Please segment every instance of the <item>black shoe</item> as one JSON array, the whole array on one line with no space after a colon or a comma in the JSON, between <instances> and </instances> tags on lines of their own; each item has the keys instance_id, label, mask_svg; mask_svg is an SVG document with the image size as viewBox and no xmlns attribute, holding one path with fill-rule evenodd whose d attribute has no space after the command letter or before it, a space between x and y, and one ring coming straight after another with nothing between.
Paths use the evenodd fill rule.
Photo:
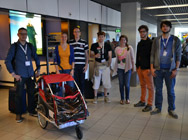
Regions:
<instances>
[{"instance_id":1,"label":"black shoe","mask_svg":"<svg viewBox=\"0 0 188 140\"><path fill-rule=\"evenodd\" d=\"M35 117L39 116L38 115L36 111L32 111L34 112L30 112L29 115Z\"/></svg>"},{"instance_id":2,"label":"black shoe","mask_svg":"<svg viewBox=\"0 0 188 140\"><path fill-rule=\"evenodd\" d=\"M175 113L176 112L172 110L168 112L170 116L176 119L178 119L178 115Z\"/></svg>"},{"instance_id":3,"label":"black shoe","mask_svg":"<svg viewBox=\"0 0 188 140\"><path fill-rule=\"evenodd\" d=\"M22 115L16 115L16 121L17 123L21 123L24 119L24 118L20 116Z\"/></svg>"},{"instance_id":4,"label":"black shoe","mask_svg":"<svg viewBox=\"0 0 188 140\"><path fill-rule=\"evenodd\" d=\"M134 107L141 107L145 106L145 103L141 101L137 102L139 103L134 104Z\"/></svg>"},{"instance_id":5,"label":"black shoe","mask_svg":"<svg viewBox=\"0 0 188 140\"><path fill-rule=\"evenodd\" d=\"M150 105L146 105L144 109L142 109L142 112L148 112L152 110L152 106Z\"/></svg>"},{"instance_id":6,"label":"black shoe","mask_svg":"<svg viewBox=\"0 0 188 140\"><path fill-rule=\"evenodd\" d=\"M154 110L150 112L150 115L154 115L162 112L161 111L161 110L157 108L154 109Z\"/></svg>"}]
</instances>

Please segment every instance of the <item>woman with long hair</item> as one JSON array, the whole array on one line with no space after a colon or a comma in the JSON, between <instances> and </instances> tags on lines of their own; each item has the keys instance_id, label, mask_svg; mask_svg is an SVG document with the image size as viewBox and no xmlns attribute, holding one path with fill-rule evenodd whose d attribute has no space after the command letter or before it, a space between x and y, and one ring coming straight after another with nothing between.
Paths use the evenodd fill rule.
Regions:
<instances>
[{"instance_id":1,"label":"woman with long hair","mask_svg":"<svg viewBox=\"0 0 188 140\"><path fill-rule=\"evenodd\" d=\"M119 40L120 44L117 48L116 46L115 52L117 61L116 64L116 68L118 75L119 83L120 95L121 97L120 104L122 104L122 105L126 103L126 104L130 104L129 95L130 89L130 85L131 73L135 71L134 56L134 52L132 46L131 47L128 43L128 39L127 36L123 35L121 35ZM126 98L126 102L125 100Z\"/></svg>"},{"instance_id":2,"label":"woman with long hair","mask_svg":"<svg viewBox=\"0 0 188 140\"><path fill-rule=\"evenodd\" d=\"M57 74L64 73L71 74L69 75L74 76L74 51L73 47L68 44L67 43L67 33L63 33L61 37L61 44L56 46L55 49L55 57L54 62L61 66L63 69L62 71L61 68L56 65L56 72ZM72 87L74 87L74 83L71 81L72 82L68 82L68 85Z\"/></svg>"}]
</instances>

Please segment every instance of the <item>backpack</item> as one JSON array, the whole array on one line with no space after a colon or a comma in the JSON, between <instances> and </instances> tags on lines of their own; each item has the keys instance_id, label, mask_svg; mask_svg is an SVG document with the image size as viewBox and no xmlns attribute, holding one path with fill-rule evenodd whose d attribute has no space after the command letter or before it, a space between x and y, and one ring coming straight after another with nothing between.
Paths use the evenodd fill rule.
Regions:
<instances>
[{"instance_id":1,"label":"backpack","mask_svg":"<svg viewBox=\"0 0 188 140\"><path fill-rule=\"evenodd\" d=\"M17 51L18 46L17 42L14 43L15 49L14 54L11 64L12 62L13 69L15 69L15 59ZM32 46L32 44L31 43L27 43L27 44L31 50L32 51L33 51Z\"/></svg>"}]
</instances>

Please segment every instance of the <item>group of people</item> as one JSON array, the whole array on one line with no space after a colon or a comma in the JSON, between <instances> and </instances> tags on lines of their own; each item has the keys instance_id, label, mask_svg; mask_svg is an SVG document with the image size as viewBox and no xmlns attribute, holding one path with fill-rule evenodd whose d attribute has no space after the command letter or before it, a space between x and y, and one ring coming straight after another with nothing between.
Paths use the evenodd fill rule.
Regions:
<instances>
[{"instance_id":1,"label":"group of people","mask_svg":"<svg viewBox=\"0 0 188 140\"><path fill-rule=\"evenodd\" d=\"M175 93L174 89L176 80L176 76L178 72L181 59L181 43L179 39L175 35L170 35L170 31L172 27L171 22L167 21L162 21L160 25L161 30L163 34L157 37L152 41L148 37L148 27L145 25L141 25L138 29L140 35L141 41L137 44L136 63L136 70L139 78L141 90L141 94L140 101L133 106L136 107L145 107L141 110L144 112L152 111L149 113L152 115L160 113L162 109L163 95L162 90L163 92L163 82L164 80L167 89L168 105L168 114L177 120L178 116L175 111ZM120 38L120 45L115 49L117 60L117 68L119 83L120 94L121 96L120 104L125 104L123 103L129 104L130 102L129 97L131 72L134 72L134 56L133 50L131 46L127 44L128 40L126 36L122 35ZM155 93L155 108L156 109L152 110L154 95ZM146 102L146 99L147 89L148 91L148 98ZM126 93L126 99L125 101L124 93Z\"/></svg>"},{"instance_id":2,"label":"group of people","mask_svg":"<svg viewBox=\"0 0 188 140\"><path fill-rule=\"evenodd\" d=\"M141 39L137 46L136 60L136 64L135 66L134 51L132 46L128 44L128 37L125 35L120 35L119 44L115 49L116 61L115 69L118 74L120 97L120 104L130 104L129 93L130 95L130 84L131 74L136 71L140 80L141 92L140 101L133 106L138 107L144 107L142 111L145 112L151 111L151 115L153 115L161 112L162 108L163 94L163 82L164 80L167 88L168 102L169 107L168 108L169 115L176 119L179 117L175 112L175 94L174 90L177 74L181 59L181 44L179 39L175 35L170 35L170 31L172 27L171 22L167 21L162 21L160 26L163 33L152 41L148 37L148 27L145 25L141 25L138 29ZM17 93L15 98L16 108L16 121L21 122L23 121L21 109L23 104L21 104L24 87L26 85L28 96L28 111L33 117L36 113L34 106L34 83L31 77L33 77L34 73L32 63L32 57L35 60L37 68L37 76L40 76L40 62L35 49L30 43L26 42L27 34L27 29L23 28L20 28L17 34L19 38L17 42L11 45L5 63L8 70L15 79L16 81ZM63 69L57 66L56 67L56 73L67 73L73 76L84 96L85 82L85 73L88 68L89 50L87 42L81 38L81 32L79 27L73 28L74 39L67 41L68 35L63 32L61 43L55 47L55 55L54 62L61 66ZM110 71L111 73L112 49L110 44L105 42L105 33L101 31L97 33L98 37L98 41L92 44L90 50L90 57L95 59L94 68L93 80L94 98L93 103L97 104L97 93L102 79L104 90L104 102L110 102L109 96L107 95L108 91L111 87L111 80ZM155 109L152 111L154 92L155 94ZM69 82L69 86L74 86L74 83ZM148 98L146 102L147 89L148 91Z\"/></svg>"},{"instance_id":3,"label":"group of people","mask_svg":"<svg viewBox=\"0 0 188 140\"><path fill-rule=\"evenodd\" d=\"M120 104L130 104L129 93L130 95L130 84L131 74L136 71L138 75L140 83L141 90L141 94L140 101L133 106L136 107L144 107L141 111L146 112L152 111L149 113L152 115L160 113L162 109L163 95L163 81L165 81L166 86L167 90L168 100L168 114L177 120L178 116L175 111L175 93L174 89L175 85L177 72L178 72L181 59L181 43L179 39L175 35L170 35L170 31L172 27L171 22L167 21L162 21L160 25L162 35L156 37L153 41L148 37L148 33L149 29L146 25L141 25L138 29L140 35L141 41L137 44L136 63L136 67L135 67L133 47L128 44L128 37L125 35L121 35L119 41L119 46L117 46L115 50L116 58L116 65L114 70L116 70L118 74L119 85L120 95ZM93 88L95 97L93 103L97 103L97 91L99 87L101 76L104 88L104 102L110 102L109 97L107 97L107 89L111 88L110 75L111 54L112 52L110 46L104 43L105 33L100 31L98 34L98 42L91 45L91 57L95 58L94 75L94 84ZM156 109L152 110L154 95L155 93L155 108ZM148 98L146 102L147 89L148 91Z\"/></svg>"}]
</instances>

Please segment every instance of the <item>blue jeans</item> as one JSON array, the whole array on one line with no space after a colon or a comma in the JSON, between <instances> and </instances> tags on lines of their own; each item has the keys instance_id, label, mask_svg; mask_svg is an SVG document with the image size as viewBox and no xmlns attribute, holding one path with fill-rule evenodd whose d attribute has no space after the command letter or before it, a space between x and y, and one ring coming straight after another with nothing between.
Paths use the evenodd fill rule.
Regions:
<instances>
[{"instance_id":1,"label":"blue jeans","mask_svg":"<svg viewBox=\"0 0 188 140\"><path fill-rule=\"evenodd\" d=\"M119 86L121 98L121 100L124 100L124 90L126 94L126 100L129 100L130 84L131 74L131 70L128 70L125 74L125 70L121 69L118 69L118 72Z\"/></svg>"},{"instance_id":2,"label":"blue jeans","mask_svg":"<svg viewBox=\"0 0 188 140\"><path fill-rule=\"evenodd\" d=\"M71 70L72 69L68 69L64 70L60 70L60 73L70 74ZM66 82L69 86L74 88L75 87L74 82L75 81L68 81ZM74 77L73 76L73 78L74 78Z\"/></svg>"},{"instance_id":3,"label":"blue jeans","mask_svg":"<svg viewBox=\"0 0 188 140\"><path fill-rule=\"evenodd\" d=\"M163 87L163 78L165 81L166 86L167 90L168 104L168 111L173 110L175 110L175 93L174 89L176 80L175 78L171 79L170 77L172 73L167 70L156 70L155 72L157 76L155 78L154 76L155 91L156 89L155 94L155 104L156 108L160 109L160 110L162 109L163 95L162 91Z\"/></svg>"}]
</instances>

